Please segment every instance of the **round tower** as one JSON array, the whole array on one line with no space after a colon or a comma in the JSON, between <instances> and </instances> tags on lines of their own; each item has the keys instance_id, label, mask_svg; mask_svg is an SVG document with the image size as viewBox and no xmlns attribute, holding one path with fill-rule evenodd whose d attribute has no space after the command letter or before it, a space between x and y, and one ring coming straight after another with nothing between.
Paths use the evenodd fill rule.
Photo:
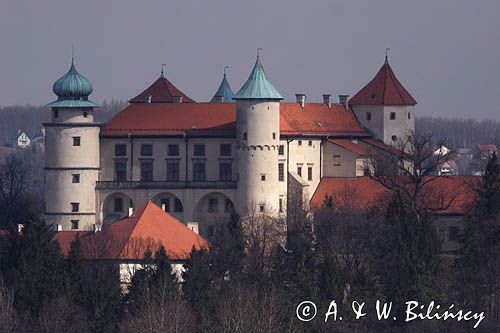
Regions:
<instances>
[{"instance_id":1,"label":"round tower","mask_svg":"<svg viewBox=\"0 0 500 333\"><path fill-rule=\"evenodd\" d=\"M91 230L95 227L96 219L95 186L100 168L99 147L99 137L100 125L94 122L94 109L98 105L87 99L93 90L92 83L77 71L72 59L70 70L53 84L53 92L58 96L57 100L47 105L52 111L51 122L44 124L45 130L45 215L47 224L57 225L58 230Z\"/></svg>"},{"instance_id":2,"label":"round tower","mask_svg":"<svg viewBox=\"0 0 500 333\"><path fill-rule=\"evenodd\" d=\"M278 152L280 129L280 102L283 98L267 78L258 55L255 65L247 81L233 98L236 102L237 160L239 173L238 184L238 204L240 212L244 214L252 212L264 213L277 216L279 204L278 187Z\"/></svg>"}]
</instances>

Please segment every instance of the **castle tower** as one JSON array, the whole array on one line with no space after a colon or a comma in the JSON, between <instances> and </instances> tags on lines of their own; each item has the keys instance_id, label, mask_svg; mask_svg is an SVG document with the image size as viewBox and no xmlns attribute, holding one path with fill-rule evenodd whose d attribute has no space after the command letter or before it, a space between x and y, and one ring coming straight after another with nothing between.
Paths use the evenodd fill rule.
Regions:
<instances>
[{"instance_id":1,"label":"castle tower","mask_svg":"<svg viewBox=\"0 0 500 333\"><path fill-rule=\"evenodd\" d=\"M224 75L219 87L211 100L212 103L217 102L233 102L234 93L233 92L227 80L226 75L226 69L228 68L227 65L224 69Z\"/></svg>"},{"instance_id":2,"label":"castle tower","mask_svg":"<svg viewBox=\"0 0 500 333\"><path fill-rule=\"evenodd\" d=\"M87 99L93 90L91 82L77 71L72 59L70 70L53 84L53 92L58 96L57 100L47 105L51 107L52 115L51 122L44 124L46 136L45 163L45 194L46 202L45 209L46 223L56 225L58 229L91 230L96 222L96 205L95 186L100 168L99 149L99 137L100 125L94 122L94 108L98 105Z\"/></svg>"},{"instance_id":3,"label":"castle tower","mask_svg":"<svg viewBox=\"0 0 500 333\"><path fill-rule=\"evenodd\" d=\"M406 135L414 131L415 127L415 120L414 107L417 103L415 100L399 81L393 71L386 56L384 64L373 79L355 95L350 99L349 104L355 113L362 125L370 130L376 138L387 144L392 145L396 144L398 140L404 139Z\"/></svg>"},{"instance_id":4,"label":"castle tower","mask_svg":"<svg viewBox=\"0 0 500 333\"><path fill-rule=\"evenodd\" d=\"M244 214L251 210L275 215L278 211L278 150L280 135L280 102L283 98L267 78L258 55L254 67L247 81L233 98L236 102L237 156L237 161L239 170L238 189L238 204L240 212Z\"/></svg>"}]
</instances>

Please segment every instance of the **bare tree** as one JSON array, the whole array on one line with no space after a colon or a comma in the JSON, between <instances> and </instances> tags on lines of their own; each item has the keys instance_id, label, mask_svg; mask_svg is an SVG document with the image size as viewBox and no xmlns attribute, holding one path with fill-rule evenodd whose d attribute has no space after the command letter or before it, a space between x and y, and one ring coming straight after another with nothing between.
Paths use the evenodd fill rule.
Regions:
<instances>
[{"instance_id":1,"label":"bare tree","mask_svg":"<svg viewBox=\"0 0 500 333\"><path fill-rule=\"evenodd\" d=\"M10 290L4 285L2 280L0 278L0 330L8 332L14 332L18 327L18 320L17 313L14 308L13 304L14 300L14 294L12 290Z\"/></svg>"},{"instance_id":2,"label":"bare tree","mask_svg":"<svg viewBox=\"0 0 500 333\"><path fill-rule=\"evenodd\" d=\"M67 298L62 297L45 306L42 310L39 316L39 324L40 332L47 333L61 333L72 332L70 333L84 332L88 331L86 315L85 310L73 304Z\"/></svg>"}]
</instances>

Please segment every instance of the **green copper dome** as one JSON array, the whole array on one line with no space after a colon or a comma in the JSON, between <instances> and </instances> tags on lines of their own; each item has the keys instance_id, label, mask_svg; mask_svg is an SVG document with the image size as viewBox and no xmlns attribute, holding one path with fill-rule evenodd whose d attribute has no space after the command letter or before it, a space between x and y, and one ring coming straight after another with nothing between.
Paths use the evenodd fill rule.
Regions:
<instances>
[{"instance_id":1,"label":"green copper dome","mask_svg":"<svg viewBox=\"0 0 500 333\"><path fill-rule=\"evenodd\" d=\"M73 61L72 60L71 66L67 73L56 81L53 86L53 92L58 96L58 100L47 105L51 107L94 107L98 105L88 100L88 96L92 93L93 89L91 81L77 71Z\"/></svg>"},{"instance_id":2,"label":"green copper dome","mask_svg":"<svg viewBox=\"0 0 500 333\"><path fill-rule=\"evenodd\" d=\"M284 98L276 89L269 80L266 75L263 67L260 61L260 57L257 55L257 59L253 69L249 77L243 86L233 98L234 99L263 99L280 100Z\"/></svg>"}]
</instances>

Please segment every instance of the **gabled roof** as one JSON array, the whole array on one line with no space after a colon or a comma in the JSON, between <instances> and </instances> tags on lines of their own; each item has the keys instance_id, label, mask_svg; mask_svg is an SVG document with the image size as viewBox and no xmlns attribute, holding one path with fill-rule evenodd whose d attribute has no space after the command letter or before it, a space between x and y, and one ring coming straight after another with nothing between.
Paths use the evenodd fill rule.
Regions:
<instances>
[{"instance_id":1,"label":"gabled roof","mask_svg":"<svg viewBox=\"0 0 500 333\"><path fill-rule=\"evenodd\" d=\"M217 101L217 97L223 97L223 102L232 102L233 100L234 94L228 82L226 77L226 73L224 71L224 75L220 85L214 96L211 101L211 102L215 102Z\"/></svg>"},{"instance_id":2,"label":"gabled roof","mask_svg":"<svg viewBox=\"0 0 500 333\"><path fill-rule=\"evenodd\" d=\"M267 77L264 70L258 55L255 64L251 73L249 77L245 83L233 98L236 99L269 99L280 100L284 98L275 88Z\"/></svg>"},{"instance_id":3,"label":"gabled roof","mask_svg":"<svg viewBox=\"0 0 500 333\"><path fill-rule=\"evenodd\" d=\"M325 195L332 196L334 205L338 209L347 207L348 208L360 211L366 211L375 207L382 207L387 204L391 195L391 191L375 180L367 176L353 178L323 178L317 188L311 200L310 207L317 208L322 208ZM423 179L427 184L423 187L419 201L422 207L426 207L432 211L435 215L463 215L470 209L475 202L476 194L473 187L480 183L481 178L472 176L452 176L446 177L428 176ZM401 183L410 186L411 182L400 176Z\"/></svg>"},{"instance_id":4,"label":"gabled roof","mask_svg":"<svg viewBox=\"0 0 500 333\"><path fill-rule=\"evenodd\" d=\"M346 139L330 139L328 141L343 148L360 156L369 156L376 155L376 153L367 148L356 143Z\"/></svg>"},{"instance_id":5,"label":"gabled roof","mask_svg":"<svg viewBox=\"0 0 500 333\"><path fill-rule=\"evenodd\" d=\"M102 135L106 136L135 134L140 135L177 135L230 136L234 137L236 132L236 108L235 103L217 103L141 104L131 104L109 121L101 131ZM369 132L362 128L351 110L346 110L344 106L339 104L333 104L329 106L323 103L306 103L303 109L298 103L281 103L280 104L280 135L341 135L370 136Z\"/></svg>"},{"instance_id":6,"label":"gabled roof","mask_svg":"<svg viewBox=\"0 0 500 333\"><path fill-rule=\"evenodd\" d=\"M145 90L135 97L128 102L133 103L174 103L174 96L182 96L182 103L194 103L195 101L188 97L181 91L176 87L166 78L162 75L158 79Z\"/></svg>"},{"instance_id":7,"label":"gabled roof","mask_svg":"<svg viewBox=\"0 0 500 333\"><path fill-rule=\"evenodd\" d=\"M171 215L150 201L149 203L136 209L132 216L116 221L99 232L80 233L82 248L82 256L86 259L129 260L138 260L143 259L144 253L148 248L153 252L157 251L162 244L164 246L170 259L175 260L184 260L188 258L193 247L199 249L203 247L208 249L209 245L205 239L190 229ZM68 252L71 241L75 239L78 233L74 232L62 231L55 235L60 242L64 254Z\"/></svg>"},{"instance_id":8,"label":"gabled roof","mask_svg":"<svg viewBox=\"0 0 500 333\"><path fill-rule=\"evenodd\" d=\"M387 153L395 155L399 155L402 154L402 151L396 147L388 145L381 141L376 139L362 139L361 142L366 144L367 145L386 152Z\"/></svg>"},{"instance_id":9,"label":"gabled roof","mask_svg":"<svg viewBox=\"0 0 500 333\"><path fill-rule=\"evenodd\" d=\"M399 81L393 71L386 58L386 60L384 64L373 79L349 100L349 105L414 105L418 103L415 100Z\"/></svg>"}]
</instances>

